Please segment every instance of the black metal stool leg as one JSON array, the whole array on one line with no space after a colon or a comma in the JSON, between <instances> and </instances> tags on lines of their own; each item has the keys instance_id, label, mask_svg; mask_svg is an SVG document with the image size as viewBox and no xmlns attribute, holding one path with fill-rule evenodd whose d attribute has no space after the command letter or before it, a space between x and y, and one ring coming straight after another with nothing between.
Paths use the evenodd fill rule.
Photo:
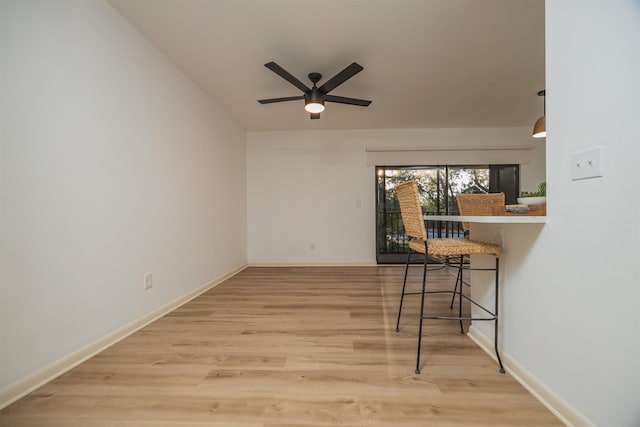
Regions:
<instances>
[{"instance_id":1,"label":"black metal stool leg","mask_svg":"<svg viewBox=\"0 0 640 427\"><path fill-rule=\"evenodd\" d=\"M400 331L399 330L399 325L401 314L403 302L404 297L408 271L409 266L410 262L411 250L409 247L409 251L407 257L407 261L405 271L403 284L401 297L396 326L396 332Z\"/></svg>"},{"instance_id":2,"label":"black metal stool leg","mask_svg":"<svg viewBox=\"0 0 640 427\"><path fill-rule=\"evenodd\" d=\"M499 258L496 258L495 283L495 311L494 334L494 346L497 358L500 368L499 372L504 374L505 370L502 363L498 348L498 335L499 327L498 328L499 311Z\"/></svg>"},{"instance_id":3,"label":"black metal stool leg","mask_svg":"<svg viewBox=\"0 0 640 427\"><path fill-rule=\"evenodd\" d=\"M458 275L460 284L459 303L459 318L460 330L460 334L464 334L464 330L463 325L462 316L463 284L462 278L463 269L462 271L463 261L463 257L461 254L460 258Z\"/></svg>"},{"instance_id":4,"label":"black metal stool leg","mask_svg":"<svg viewBox=\"0 0 640 427\"><path fill-rule=\"evenodd\" d=\"M462 288L462 272L460 268L456 277L456 281L454 289L452 296L452 299L450 305L450 307L452 310L455 299L458 288L458 284L460 283L461 290ZM462 261L462 257L461 255L461 262ZM461 266L462 262L460 264Z\"/></svg>"},{"instance_id":5,"label":"black metal stool leg","mask_svg":"<svg viewBox=\"0 0 640 427\"><path fill-rule=\"evenodd\" d=\"M424 310L425 296L426 285L427 265L427 254L426 241L425 244L425 251L423 271L422 285L420 314L419 323L418 343L417 350L417 355L416 368L415 373L420 375L420 360L421 344L423 325Z\"/></svg>"}]
</instances>

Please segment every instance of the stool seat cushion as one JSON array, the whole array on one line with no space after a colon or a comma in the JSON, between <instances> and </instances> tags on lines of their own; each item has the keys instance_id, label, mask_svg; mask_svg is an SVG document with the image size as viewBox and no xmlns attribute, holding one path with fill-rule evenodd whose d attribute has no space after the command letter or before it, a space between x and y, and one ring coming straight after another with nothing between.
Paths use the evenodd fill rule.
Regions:
<instances>
[{"instance_id":1,"label":"stool seat cushion","mask_svg":"<svg viewBox=\"0 0 640 427\"><path fill-rule=\"evenodd\" d=\"M499 245L481 242L463 238L438 238L434 239L427 239L428 254L436 256L449 256L479 254L487 254L499 257L502 249ZM409 247L413 250L420 253L425 253L425 249L424 240L418 239L409 240Z\"/></svg>"}]
</instances>

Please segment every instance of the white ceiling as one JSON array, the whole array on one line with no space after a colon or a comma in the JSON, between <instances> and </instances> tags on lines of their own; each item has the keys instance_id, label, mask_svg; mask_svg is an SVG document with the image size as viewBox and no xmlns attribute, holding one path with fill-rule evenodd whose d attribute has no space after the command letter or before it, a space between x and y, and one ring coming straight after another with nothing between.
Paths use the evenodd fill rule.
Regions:
<instances>
[{"instance_id":1,"label":"white ceiling","mask_svg":"<svg viewBox=\"0 0 640 427\"><path fill-rule=\"evenodd\" d=\"M245 128L251 130L488 127L529 126L542 114L543 99L535 94L544 87L544 0L154 0L110 0L111 4ZM301 95L300 91L263 65L273 60L306 84L308 72L319 72L324 76L319 85L354 61L365 69L330 94L373 100L369 108L329 103L320 120L310 120L302 100L261 106L256 99Z\"/></svg>"}]
</instances>

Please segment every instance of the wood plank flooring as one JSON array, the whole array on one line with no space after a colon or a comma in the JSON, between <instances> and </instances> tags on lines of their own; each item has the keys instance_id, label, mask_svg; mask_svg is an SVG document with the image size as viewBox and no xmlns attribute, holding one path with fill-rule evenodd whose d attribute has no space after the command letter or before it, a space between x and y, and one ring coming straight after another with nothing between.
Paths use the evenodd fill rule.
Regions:
<instances>
[{"instance_id":1,"label":"wood plank flooring","mask_svg":"<svg viewBox=\"0 0 640 427\"><path fill-rule=\"evenodd\" d=\"M499 375L497 364L466 336L459 334L456 321L425 321L422 374L414 375L417 326L418 296L408 297L399 334L394 329L404 267L377 267L249 268L37 390L0 412L0 426L77 427L131 426L298 427L342 426L350 427L433 426L553 426L562 424L509 375ZM443 270L429 273L437 288L450 289L453 282L452 274ZM448 295L434 297L427 307L448 314ZM420 280L420 267L413 268L410 280L416 287Z\"/></svg>"}]
</instances>

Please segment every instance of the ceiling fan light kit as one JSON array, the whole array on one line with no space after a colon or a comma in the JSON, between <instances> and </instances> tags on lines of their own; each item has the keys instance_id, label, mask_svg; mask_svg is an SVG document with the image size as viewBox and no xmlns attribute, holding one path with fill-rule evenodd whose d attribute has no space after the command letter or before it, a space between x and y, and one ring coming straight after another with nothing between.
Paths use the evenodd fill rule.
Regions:
<instances>
[{"instance_id":1,"label":"ceiling fan light kit","mask_svg":"<svg viewBox=\"0 0 640 427\"><path fill-rule=\"evenodd\" d=\"M323 103L320 101L308 101L305 106L305 110L310 113L319 113L323 112L325 108Z\"/></svg>"},{"instance_id":2,"label":"ceiling fan light kit","mask_svg":"<svg viewBox=\"0 0 640 427\"><path fill-rule=\"evenodd\" d=\"M321 74L317 73L310 73L308 76L313 85L310 92L305 93L304 97L305 101L305 110L310 113L320 113L325 110L324 103L324 99L318 88L316 87L316 83L322 78Z\"/></svg>"},{"instance_id":3,"label":"ceiling fan light kit","mask_svg":"<svg viewBox=\"0 0 640 427\"><path fill-rule=\"evenodd\" d=\"M367 106L373 101L330 95L328 93L344 82L363 70L363 67L354 62L319 87L316 85L322 77L320 73L313 72L308 74L309 80L314 84L311 89L303 83L274 62L268 62L265 66L305 93L299 96L284 97L258 100L259 103L264 104L304 99L305 103L305 110L310 113L310 119L320 119L320 113L324 111L325 107L325 102L331 102L361 106Z\"/></svg>"}]
</instances>

